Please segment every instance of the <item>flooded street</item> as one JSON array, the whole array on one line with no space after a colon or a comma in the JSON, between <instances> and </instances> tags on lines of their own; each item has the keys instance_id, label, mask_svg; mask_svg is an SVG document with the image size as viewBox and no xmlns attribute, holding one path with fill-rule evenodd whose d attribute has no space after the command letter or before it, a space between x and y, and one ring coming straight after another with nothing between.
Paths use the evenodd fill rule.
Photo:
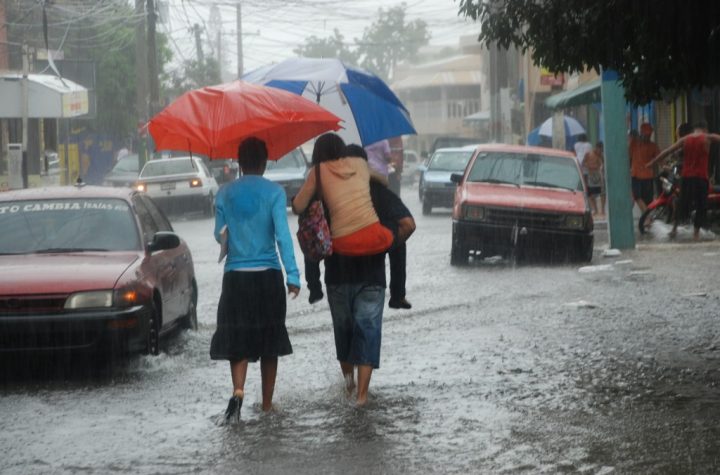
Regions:
<instances>
[{"instance_id":1,"label":"flooded street","mask_svg":"<svg viewBox=\"0 0 720 475\"><path fill-rule=\"evenodd\" d=\"M199 288L199 330L170 337L160 357L134 357L98 371L73 372L61 361L3 363L4 378L0 398L0 472L4 474L57 473L491 473L717 473L720 469L720 292L717 285L720 251L719 243L643 245L640 250L609 258L601 257L602 239L597 239L592 265L568 264L485 262L462 268L449 266L451 215L445 208L423 217L415 188L406 188L403 196L417 219L417 231L408 244L408 296L412 311L385 309L381 368L372 375L369 406L358 410L347 400L335 355L328 300L309 306L306 289L288 305L287 325L295 353L280 359L275 397L277 412L265 416L260 410L259 366L250 366L241 423L235 427L218 425L232 390L228 364L208 359L222 277L210 219L176 219L174 227L192 249Z\"/></svg>"}]
</instances>

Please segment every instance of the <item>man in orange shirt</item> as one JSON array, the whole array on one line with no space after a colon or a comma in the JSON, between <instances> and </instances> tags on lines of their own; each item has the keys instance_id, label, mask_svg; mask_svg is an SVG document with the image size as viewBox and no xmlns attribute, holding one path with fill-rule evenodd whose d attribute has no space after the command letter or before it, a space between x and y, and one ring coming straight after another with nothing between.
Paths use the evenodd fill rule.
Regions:
<instances>
[{"instance_id":1,"label":"man in orange shirt","mask_svg":"<svg viewBox=\"0 0 720 475\"><path fill-rule=\"evenodd\" d=\"M654 178L654 170L645 166L661 152L656 143L652 142L650 138L654 129L648 122L641 124L640 131L640 138L630 142L629 153L631 168L632 189L633 199L638 206L641 212L645 211L648 204L653 200L654 194L653 186Z\"/></svg>"}]
</instances>

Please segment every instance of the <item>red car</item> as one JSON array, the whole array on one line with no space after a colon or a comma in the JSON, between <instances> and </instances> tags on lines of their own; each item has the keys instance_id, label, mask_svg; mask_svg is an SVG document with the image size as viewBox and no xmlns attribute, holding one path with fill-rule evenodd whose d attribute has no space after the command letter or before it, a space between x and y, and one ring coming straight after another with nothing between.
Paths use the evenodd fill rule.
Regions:
<instances>
[{"instance_id":1,"label":"red car","mask_svg":"<svg viewBox=\"0 0 720 475\"><path fill-rule=\"evenodd\" d=\"M478 146L464 172L452 175L451 180L457 184L454 200L451 260L452 265L466 264L471 251L481 258L498 255L509 256L521 256L533 251L541 255L570 257L583 261L591 261L593 253L593 221L581 172L573 155L565 151L543 148L494 144Z\"/></svg>"},{"instance_id":2,"label":"red car","mask_svg":"<svg viewBox=\"0 0 720 475\"><path fill-rule=\"evenodd\" d=\"M185 242L174 233L170 223L149 197L130 188L91 187L80 185L0 193L0 341L0 352L30 352L58 350L87 350L158 353L160 336L177 325L196 329L197 288L191 254Z\"/></svg>"}]
</instances>

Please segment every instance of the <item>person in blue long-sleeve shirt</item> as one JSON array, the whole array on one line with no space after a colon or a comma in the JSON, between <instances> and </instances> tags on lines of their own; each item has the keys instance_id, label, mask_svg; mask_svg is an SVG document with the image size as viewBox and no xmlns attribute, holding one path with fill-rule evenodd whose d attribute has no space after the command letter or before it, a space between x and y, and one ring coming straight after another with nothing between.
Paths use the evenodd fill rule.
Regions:
<instances>
[{"instance_id":1,"label":"person in blue long-sleeve shirt","mask_svg":"<svg viewBox=\"0 0 720 475\"><path fill-rule=\"evenodd\" d=\"M296 298L300 289L300 274L295 260L292 240L287 220L285 192L282 187L262 177L267 163L267 149L264 142L256 138L248 138L239 145L238 161L243 173L239 179L222 187L216 198L215 237L219 243L223 240L223 233L227 233L227 252L221 294L217 314L217 327L211 342L210 355L213 360L230 360L233 393L224 416L227 422L239 420L244 393L248 363L260 360L262 389L262 410L271 410L279 357L293 353L285 324L286 312L286 292ZM283 282L283 266L287 281Z\"/></svg>"}]
</instances>

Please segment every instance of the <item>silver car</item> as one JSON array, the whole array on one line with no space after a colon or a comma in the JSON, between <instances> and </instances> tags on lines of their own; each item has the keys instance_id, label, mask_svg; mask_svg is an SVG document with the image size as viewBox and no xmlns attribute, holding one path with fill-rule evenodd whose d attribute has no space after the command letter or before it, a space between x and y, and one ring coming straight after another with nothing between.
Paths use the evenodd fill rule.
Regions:
<instances>
[{"instance_id":1,"label":"silver car","mask_svg":"<svg viewBox=\"0 0 720 475\"><path fill-rule=\"evenodd\" d=\"M309 167L304 153L302 149L298 148L285 155L277 161L268 160L266 170L263 176L269 180L279 184L284 188L287 198L289 207L292 198L298 193L304 182Z\"/></svg>"},{"instance_id":2,"label":"silver car","mask_svg":"<svg viewBox=\"0 0 720 475\"><path fill-rule=\"evenodd\" d=\"M422 203L422 211L424 215L430 214L433 207L438 206L452 208L456 186L449 177L454 173L463 173L477 146L476 144L468 146L437 149L429 159L426 166L419 167L421 171L418 190L420 199Z\"/></svg>"},{"instance_id":3,"label":"silver car","mask_svg":"<svg viewBox=\"0 0 720 475\"><path fill-rule=\"evenodd\" d=\"M203 161L196 157L177 157L152 160L147 162L140 173L136 186L139 191L144 191L168 214L179 214L189 211L200 211L208 217L214 214L214 201L218 191L218 185L215 179Z\"/></svg>"},{"instance_id":4,"label":"silver car","mask_svg":"<svg viewBox=\"0 0 720 475\"><path fill-rule=\"evenodd\" d=\"M117 162L108 174L103 178L103 186L126 187L131 187L137 180L140 170L140 162L138 154L130 154L119 158Z\"/></svg>"}]
</instances>

